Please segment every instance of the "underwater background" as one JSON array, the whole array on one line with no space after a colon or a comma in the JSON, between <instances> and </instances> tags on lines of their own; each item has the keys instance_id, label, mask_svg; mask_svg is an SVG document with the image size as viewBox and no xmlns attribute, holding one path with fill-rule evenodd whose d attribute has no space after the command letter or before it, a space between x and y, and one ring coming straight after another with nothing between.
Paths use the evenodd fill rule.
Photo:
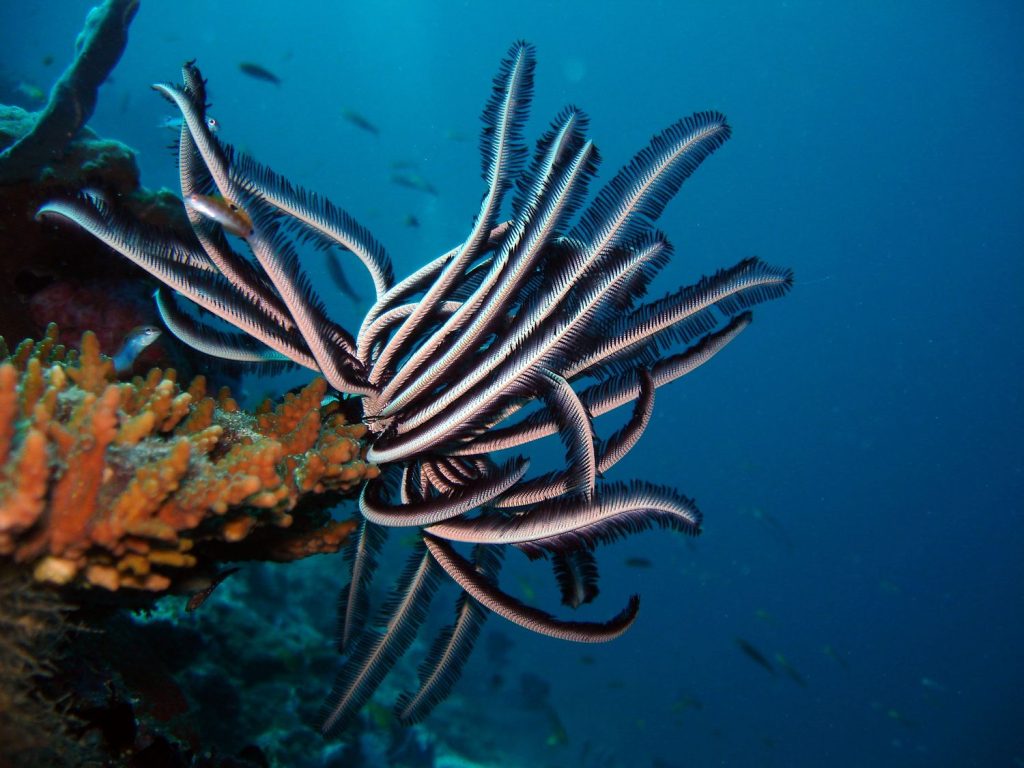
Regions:
<instances>
[{"instance_id":1,"label":"underwater background","mask_svg":"<svg viewBox=\"0 0 1024 768\"><path fill-rule=\"evenodd\" d=\"M696 541L654 530L601 549L602 591L594 616L615 610L635 591L644 599L640 619L624 637L604 646L576 646L529 634L492 617L454 694L425 722L418 765L453 764L457 753L487 766L1024 766L1024 486L1021 317L1024 300L1024 5L1014 2L857 3L765 2L272 3L143 0L122 60L102 90L90 127L138 150L144 186L176 188L176 170L162 123L172 112L149 84L177 78L181 62L195 57L204 72L221 136L359 217L389 249L402 275L461 240L482 193L477 147L480 115L498 60L517 38L534 43L538 57L531 137L565 104L587 111L606 179L657 131L683 115L714 108L728 115L734 137L691 178L659 223L677 252L650 292L654 296L751 254L795 270L792 295L756 310L752 329L708 366L658 392L656 415L638 447L612 473L677 487L702 505L705 531ZM329 641L336 592L348 577L339 554L227 582L208 605L221 633L244 619L292 648ZM64 65L92 1L8 4L0 11L0 101L37 109L33 88L45 92ZM528 602L553 607L558 599L548 570L514 556L501 579L507 590ZM270 709L263 731L243 735L286 765L332 765L328 752L280 758ZM281 666L295 696L317 703L330 688L333 670L295 683ZM309 378L294 375L244 382L252 400ZM276 584L284 600L253 616L259 578ZM328 299L332 312L349 327L365 308L343 297ZM226 677L243 698L265 695L251 681ZM240 63L258 64L280 81L259 80L241 70ZM284 611L313 620L308 629L279 617ZM315 283L329 284L325 267L310 264ZM434 624L448 621L449 606L436 602Z\"/></svg>"}]
</instances>

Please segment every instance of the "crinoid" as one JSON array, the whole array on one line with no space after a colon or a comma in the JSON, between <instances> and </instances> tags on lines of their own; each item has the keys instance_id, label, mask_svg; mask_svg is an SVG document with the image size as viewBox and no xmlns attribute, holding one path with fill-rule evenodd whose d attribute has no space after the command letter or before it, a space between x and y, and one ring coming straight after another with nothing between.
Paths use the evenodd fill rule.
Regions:
<instances>
[{"instance_id":1,"label":"crinoid","mask_svg":"<svg viewBox=\"0 0 1024 768\"><path fill-rule=\"evenodd\" d=\"M530 154L521 135L533 88L534 54L531 45L516 43L502 63L486 108L481 143L486 193L467 239L396 284L386 252L368 231L322 196L306 191L218 140L207 124L205 83L193 63L184 67L184 85L155 85L184 115L179 144L181 188L195 237L186 241L142 228L93 191L45 205L39 216L71 220L131 259L174 291L157 296L167 328L200 351L247 363L287 361L319 371L337 391L360 397L380 477L364 484L359 502L362 521L349 552L353 575L341 598L338 643L347 657L325 711L323 731L335 733L361 708L412 640L444 571L462 588L454 622L435 642L421 670L421 688L400 698L396 712L403 723L420 720L449 692L489 611L529 629L569 641L602 642L621 635L637 617L636 596L608 622L565 621L501 592L497 580L503 545L514 545L532 558L550 555L565 604L576 608L597 595L596 545L655 525L697 535L702 517L692 500L665 486L603 482L602 477L637 441L652 415L655 390L707 362L751 323L750 306L786 294L793 275L751 257L651 303L642 303L649 281L668 261L672 246L653 225L686 178L731 135L723 115L705 111L682 119L659 134L588 203L586 193L599 161L581 110L562 110ZM377 297L355 335L331 321L300 266L296 245L303 240L346 251L368 269ZM397 526L417 528L420 542L387 602L368 620L367 592L386 530ZM558 434L567 452L564 469L528 477L525 457L495 463L490 454ZM594 417L635 402L625 426L602 440L595 435ZM178 302L181 296L238 330L215 329ZM237 252L228 233L244 243L252 256ZM476 545L468 556L457 551L453 541ZM515 188L506 217L501 205Z\"/></svg>"}]
</instances>

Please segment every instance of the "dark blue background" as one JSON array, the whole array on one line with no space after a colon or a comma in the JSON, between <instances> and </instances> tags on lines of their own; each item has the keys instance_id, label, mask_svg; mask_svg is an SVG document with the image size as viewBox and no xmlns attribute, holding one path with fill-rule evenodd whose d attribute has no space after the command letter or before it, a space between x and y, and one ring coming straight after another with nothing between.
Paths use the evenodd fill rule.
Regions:
<instances>
[{"instance_id":1,"label":"dark blue background","mask_svg":"<svg viewBox=\"0 0 1024 768\"><path fill-rule=\"evenodd\" d=\"M495 671L481 652L459 694L476 698L480 729L529 761L578 766L583 745L607 765L881 765L1020 766L1023 760L1024 551L1021 431L1024 138L1024 6L1016 2L840 3L813 2L319 3L224 2L145 2L132 28L129 48L102 96L92 127L140 149L145 185L174 187L174 165L158 122L171 112L148 84L177 78L181 61L195 56L207 77L222 136L304 185L322 191L373 229L390 250L400 275L457 242L468 228L482 192L477 149L478 117L498 63L513 39L529 39L539 50L531 137L567 102L588 111L606 179L658 130L694 110L717 109L727 113L735 135L687 184L660 222L677 251L655 294L752 254L796 269L793 295L757 310L753 327L709 366L658 393L655 418L642 443L612 474L672 484L698 499L706 515L706 532L694 546L657 531L601 551L603 591L593 617L615 613L632 590L643 594L642 616L631 632L610 646L580 649L490 622L516 644L502 673L513 679L526 670L548 679L570 746L546 748L542 729L514 727L479 682ZM4 6L0 71L46 89L66 60L90 2ZM548 572L514 561L506 574L509 590L555 606ZM755 666L735 645L736 636L787 659L807 679L806 689ZM392 161L415 161L440 196L400 188L389 182ZM246 78L236 67L241 60L255 61L280 75L281 87ZM344 108L361 113L381 128L377 138L343 119ZM651 569L625 568L628 556L650 557ZM361 314L337 302L339 318ZM409 213L422 223L419 229L402 226ZM822 652L828 644L847 666Z\"/></svg>"}]
</instances>

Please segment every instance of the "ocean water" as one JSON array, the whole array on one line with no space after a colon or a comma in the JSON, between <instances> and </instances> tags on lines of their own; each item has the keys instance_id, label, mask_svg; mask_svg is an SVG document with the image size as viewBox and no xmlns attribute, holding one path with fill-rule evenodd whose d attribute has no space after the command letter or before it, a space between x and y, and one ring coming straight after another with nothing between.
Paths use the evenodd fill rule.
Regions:
<instances>
[{"instance_id":1,"label":"ocean water","mask_svg":"<svg viewBox=\"0 0 1024 768\"><path fill-rule=\"evenodd\" d=\"M734 135L686 184L658 223L677 251L651 292L654 296L753 254L796 271L791 295L756 308L754 325L713 362L658 392L653 421L639 445L611 475L673 485L699 501L705 532L695 542L658 530L600 549L602 594L587 618L613 615L634 591L642 596L641 618L625 636L604 647L579 647L532 635L492 617L456 694L429 719L495 747L495 765L620 766L1024 766L1024 509L1022 305L1024 301L1024 6L1016 2L851 3L787 2L456 2L303 3L143 0L124 56L102 93L91 127L139 150L143 185L175 187L175 167L160 123L171 111L149 84L177 78L181 62L195 57L208 80L221 135L304 186L321 191L373 229L403 274L457 243L468 230L483 190L478 150L479 116L499 62L513 40L526 39L537 47L536 90L527 136L536 137L564 104L587 111L606 180L658 131L683 115L714 108L727 114ZM6 4L0 15L0 77L46 89L65 64L90 2ZM502 584L554 610L557 604L548 569L510 556ZM548 685L541 716L490 685L496 674L514 689L526 674ZM438 194L395 185L396 164L414 169ZM247 60L276 73L279 85L247 77L237 65ZM342 321L356 323L359 310L338 299L331 304ZM304 695L321 697L332 681L312 678ZM772 672L742 651L739 638L764 654ZM312 580L308 600L334 591ZM376 135L351 122L353 112L374 124ZM346 578L340 560L330 568L340 588Z\"/></svg>"}]
</instances>

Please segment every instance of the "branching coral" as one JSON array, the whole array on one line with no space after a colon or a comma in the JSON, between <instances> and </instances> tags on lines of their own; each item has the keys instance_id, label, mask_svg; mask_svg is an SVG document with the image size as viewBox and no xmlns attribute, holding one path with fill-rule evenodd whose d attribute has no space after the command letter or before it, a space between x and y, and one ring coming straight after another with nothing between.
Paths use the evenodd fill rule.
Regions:
<instances>
[{"instance_id":1,"label":"branching coral","mask_svg":"<svg viewBox=\"0 0 1024 768\"><path fill-rule=\"evenodd\" d=\"M129 383L118 382L94 335L84 335L79 354L58 345L56 328L51 325L43 341L22 343L0 366L0 556L30 565L37 581L163 591L188 570L224 559L294 559L319 552L337 550L355 524L330 520L320 504L298 504L312 494L349 491L378 470L364 462L363 425L348 423L336 402L320 407L327 385L319 378L275 407L268 401L254 414L241 410L225 388L215 397L207 396L205 380L199 376L184 390L176 383L174 371L155 369Z\"/></svg>"}]
</instances>

